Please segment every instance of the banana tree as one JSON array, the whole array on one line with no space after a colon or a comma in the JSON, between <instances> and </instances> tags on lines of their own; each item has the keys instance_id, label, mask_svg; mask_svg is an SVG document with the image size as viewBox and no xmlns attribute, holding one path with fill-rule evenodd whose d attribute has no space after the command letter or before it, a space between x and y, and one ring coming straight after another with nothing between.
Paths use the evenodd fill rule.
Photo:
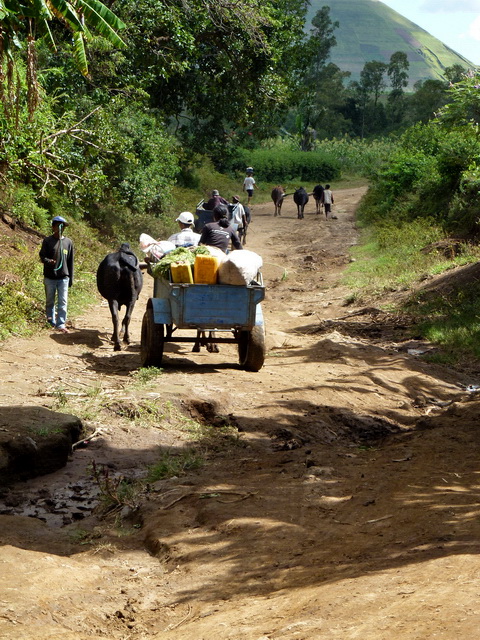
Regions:
<instances>
[{"instance_id":1,"label":"banana tree","mask_svg":"<svg viewBox=\"0 0 480 640\"><path fill-rule=\"evenodd\" d=\"M29 111L33 115L38 99L38 86L36 78L36 62L35 41L41 36L56 50L56 43L50 26L55 22L59 23L72 34L73 54L77 66L83 75L88 76L88 66L85 46L95 33L105 38L117 47L122 47L126 44L118 34L126 25L99 0L0 0L0 99L8 111L13 102L15 67L14 51L24 49L26 54L27 96ZM7 81L7 95L4 89L5 77Z\"/></svg>"}]
</instances>

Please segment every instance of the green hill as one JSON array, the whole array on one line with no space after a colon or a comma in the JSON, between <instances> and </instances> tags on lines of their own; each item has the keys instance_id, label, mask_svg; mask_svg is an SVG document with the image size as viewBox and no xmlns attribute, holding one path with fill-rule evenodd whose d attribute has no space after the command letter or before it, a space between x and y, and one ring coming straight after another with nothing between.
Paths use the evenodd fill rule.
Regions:
<instances>
[{"instance_id":1,"label":"green hill","mask_svg":"<svg viewBox=\"0 0 480 640\"><path fill-rule=\"evenodd\" d=\"M388 63L391 55L397 51L405 52L410 63L409 76L409 87L419 80L432 79L444 79L443 72L445 68L457 64L467 68L475 68L474 64L454 51L423 29L378 0L311 0L306 23L308 32L311 27L311 21L315 14L324 6L330 6L331 19L341 24L335 32L337 44L331 51L331 61L343 70L351 72L350 80L357 80L366 61L377 60Z\"/></svg>"}]
</instances>

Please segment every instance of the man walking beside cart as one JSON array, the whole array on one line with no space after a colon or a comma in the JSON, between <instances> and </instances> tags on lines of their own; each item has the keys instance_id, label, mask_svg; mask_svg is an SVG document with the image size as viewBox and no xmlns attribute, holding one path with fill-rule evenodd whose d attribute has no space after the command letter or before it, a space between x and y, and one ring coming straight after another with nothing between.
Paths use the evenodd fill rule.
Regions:
<instances>
[{"instance_id":1,"label":"man walking beside cart","mask_svg":"<svg viewBox=\"0 0 480 640\"><path fill-rule=\"evenodd\" d=\"M237 233L241 242L245 237L248 224L246 217L245 207L240 203L240 198L237 194L232 197L232 203L229 207L231 211L231 218L230 223L232 227Z\"/></svg>"}]
</instances>

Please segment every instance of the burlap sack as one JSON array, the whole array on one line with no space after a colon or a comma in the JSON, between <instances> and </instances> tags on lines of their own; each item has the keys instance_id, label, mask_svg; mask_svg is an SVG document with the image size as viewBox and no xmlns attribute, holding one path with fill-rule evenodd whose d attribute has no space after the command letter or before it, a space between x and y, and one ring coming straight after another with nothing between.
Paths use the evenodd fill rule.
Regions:
<instances>
[{"instance_id":1,"label":"burlap sack","mask_svg":"<svg viewBox=\"0 0 480 640\"><path fill-rule=\"evenodd\" d=\"M236 250L227 255L227 259L219 266L218 275L218 283L221 284L244 286L248 284L256 278L257 274L263 263L261 256L249 250Z\"/></svg>"}]
</instances>

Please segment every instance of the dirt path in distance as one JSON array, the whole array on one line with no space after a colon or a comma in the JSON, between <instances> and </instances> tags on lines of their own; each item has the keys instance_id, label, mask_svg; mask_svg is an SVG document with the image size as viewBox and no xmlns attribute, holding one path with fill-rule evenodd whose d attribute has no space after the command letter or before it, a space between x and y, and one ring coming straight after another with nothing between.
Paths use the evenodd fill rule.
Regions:
<instances>
[{"instance_id":1,"label":"dirt path in distance","mask_svg":"<svg viewBox=\"0 0 480 640\"><path fill-rule=\"evenodd\" d=\"M256 374L240 370L234 346L222 346L220 354L192 353L189 344L168 345L162 375L147 386L135 386L131 373L139 368L140 321L153 284L148 276L132 324L133 345L117 354L108 339L111 329L108 307L100 303L77 321L71 335L42 334L31 340L11 339L0 348L1 406L18 410L20 416L35 406L55 407L60 395L73 399L101 394L109 411L85 418L89 429L101 431L88 447L76 450L67 466L57 473L14 485L4 497L0 522L0 637L12 640L81 640L93 638L115 640L354 640L475 639L480 625L478 585L480 538L478 400L464 386L474 381L408 353L409 342L402 320L373 309L369 313L344 304L349 292L339 281L357 237L353 216L363 189L336 190L335 221L316 216L311 201L304 220L297 220L292 199L285 200L281 218L273 218L273 205L255 205L246 247L263 255L267 296L263 305L269 350L264 368ZM220 438L205 453L205 466L154 484L137 514L126 513L123 523L98 519L88 506L98 500L89 477L92 461L128 478L138 476L166 450L177 454L190 446L186 432L168 429L169 415L177 406L194 419L236 425L240 436ZM163 420L140 424L137 418L153 405L162 407Z\"/></svg>"}]
</instances>

